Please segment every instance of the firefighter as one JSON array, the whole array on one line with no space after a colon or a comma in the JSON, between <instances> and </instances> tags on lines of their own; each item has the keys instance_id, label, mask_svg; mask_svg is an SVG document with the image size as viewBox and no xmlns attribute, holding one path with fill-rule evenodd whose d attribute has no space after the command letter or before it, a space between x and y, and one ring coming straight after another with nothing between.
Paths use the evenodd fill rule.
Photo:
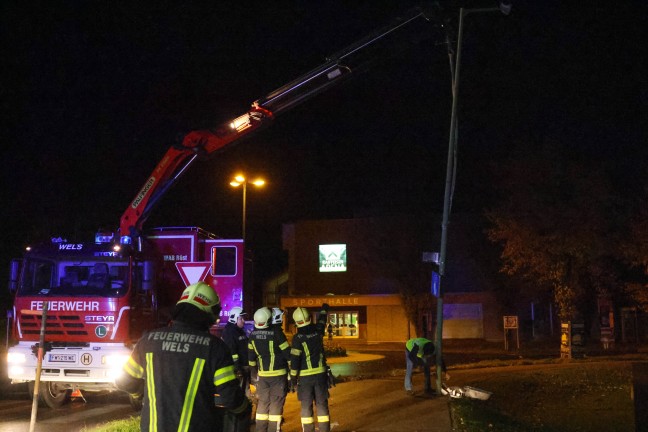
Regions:
<instances>
[{"instance_id":1,"label":"firefighter","mask_svg":"<svg viewBox=\"0 0 648 432\"><path fill-rule=\"evenodd\" d=\"M215 405L214 394L219 395L219 405L234 413L245 422L249 422L249 402L237 382L231 355L223 342L208 331L220 314L220 299L211 287L203 282L198 282L187 287L174 308L171 325L148 332L141 337L124 367L122 375L114 381L117 387L130 393L137 397L140 389L144 388L143 405L140 426L142 431L168 431L172 430L193 431L223 431L222 419Z\"/></svg>"},{"instance_id":2,"label":"firefighter","mask_svg":"<svg viewBox=\"0 0 648 432\"><path fill-rule=\"evenodd\" d=\"M255 330L250 333L248 346L249 362L252 378L256 383L257 409L255 417L257 432L280 431L281 427L283 410L288 390L290 347L282 330L277 326L272 324L272 313L268 307L262 307L255 312L254 317Z\"/></svg>"},{"instance_id":3,"label":"firefighter","mask_svg":"<svg viewBox=\"0 0 648 432\"><path fill-rule=\"evenodd\" d=\"M281 328L283 332L283 319L284 311L281 309L277 307L273 307L272 310L272 325Z\"/></svg>"},{"instance_id":4,"label":"firefighter","mask_svg":"<svg viewBox=\"0 0 648 432\"><path fill-rule=\"evenodd\" d=\"M412 389L412 375L414 366L419 366L423 368L425 377L425 393L434 393L431 384L430 367L434 362L435 347L433 342L425 338L414 338L406 341L406 371L404 384L406 392L411 395L415 395ZM442 371L446 380L450 380L450 376L447 372L446 366L444 361L442 361Z\"/></svg>"},{"instance_id":5,"label":"firefighter","mask_svg":"<svg viewBox=\"0 0 648 432\"><path fill-rule=\"evenodd\" d=\"M326 363L323 339L329 306L325 302L319 312L316 324L312 324L310 313L306 308L298 307L293 314L293 318L297 327L297 332L292 339L291 360L291 383L297 383L297 393L298 399L301 403L301 421L303 432L315 432L315 422L313 404L315 404L319 428L319 432L330 432L330 421L328 401L329 393L329 379L328 368Z\"/></svg>"},{"instance_id":6,"label":"firefighter","mask_svg":"<svg viewBox=\"0 0 648 432\"><path fill-rule=\"evenodd\" d=\"M233 307L230 311L228 317L228 322L223 329L221 337L230 350L235 367L235 372L238 377L241 386L249 397L249 368L247 358L248 353L247 350L248 338L244 329L246 313L239 307Z\"/></svg>"}]
</instances>

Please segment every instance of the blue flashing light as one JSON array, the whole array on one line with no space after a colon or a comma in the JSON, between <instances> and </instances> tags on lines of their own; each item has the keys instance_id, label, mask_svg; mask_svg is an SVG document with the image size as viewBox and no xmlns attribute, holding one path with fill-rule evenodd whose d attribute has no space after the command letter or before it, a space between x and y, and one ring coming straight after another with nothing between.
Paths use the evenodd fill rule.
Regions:
<instances>
[{"instance_id":1,"label":"blue flashing light","mask_svg":"<svg viewBox=\"0 0 648 432\"><path fill-rule=\"evenodd\" d=\"M431 292L434 296L438 298L440 294L440 276L438 272L432 271L431 284Z\"/></svg>"},{"instance_id":2,"label":"blue flashing light","mask_svg":"<svg viewBox=\"0 0 648 432\"><path fill-rule=\"evenodd\" d=\"M102 232L104 233L97 233L95 236L95 243L99 244L104 243L110 243L114 237L114 233L108 233Z\"/></svg>"},{"instance_id":3,"label":"blue flashing light","mask_svg":"<svg viewBox=\"0 0 648 432\"><path fill-rule=\"evenodd\" d=\"M132 244L132 240L131 236L121 236L120 241L121 244Z\"/></svg>"}]
</instances>

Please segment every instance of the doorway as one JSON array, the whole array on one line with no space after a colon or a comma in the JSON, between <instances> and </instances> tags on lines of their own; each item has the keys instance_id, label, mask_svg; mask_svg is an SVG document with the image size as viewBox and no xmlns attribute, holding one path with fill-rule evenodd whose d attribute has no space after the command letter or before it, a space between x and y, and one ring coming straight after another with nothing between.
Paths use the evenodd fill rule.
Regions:
<instances>
[{"instance_id":1,"label":"doorway","mask_svg":"<svg viewBox=\"0 0 648 432\"><path fill-rule=\"evenodd\" d=\"M358 311L342 311L340 312L333 312L329 313L329 320L333 330L333 337L344 338L358 338Z\"/></svg>"}]
</instances>

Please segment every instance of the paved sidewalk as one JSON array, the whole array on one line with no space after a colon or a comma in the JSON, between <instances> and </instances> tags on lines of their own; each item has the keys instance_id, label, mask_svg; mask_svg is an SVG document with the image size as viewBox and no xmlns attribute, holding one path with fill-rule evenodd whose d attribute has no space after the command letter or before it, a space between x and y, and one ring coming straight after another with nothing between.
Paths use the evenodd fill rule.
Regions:
<instances>
[{"instance_id":1,"label":"paved sidewalk","mask_svg":"<svg viewBox=\"0 0 648 432\"><path fill-rule=\"evenodd\" d=\"M376 432L381 431L426 432L451 432L452 428L448 397L443 396L431 397L420 393L414 396L408 395L404 389L403 376L399 376L343 382L331 389L329 402L332 432ZM284 411L285 422L282 428L282 432L301 432L300 417L300 405L295 392L288 395ZM331 358L327 360L331 367L334 375L339 375L336 370L342 371L347 365L362 362L379 361L383 356L351 351L347 357ZM422 375L417 373L414 379L415 387L417 383L422 387Z\"/></svg>"},{"instance_id":2,"label":"paved sidewalk","mask_svg":"<svg viewBox=\"0 0 648 432\"><path fill-rule=\"evenodd\" d=\"M332 431L337 432L376 432L381 431L426 432L452 432L448 397L409 396L404 391L402 377L389 377L391 378L361 380L342 383L331 389L329 402ZM282 428L282 432L301 432L300 417L300 406L295 393L290 393L287 398L284 410L285 423Z\"/></svg>"}]
</instances>

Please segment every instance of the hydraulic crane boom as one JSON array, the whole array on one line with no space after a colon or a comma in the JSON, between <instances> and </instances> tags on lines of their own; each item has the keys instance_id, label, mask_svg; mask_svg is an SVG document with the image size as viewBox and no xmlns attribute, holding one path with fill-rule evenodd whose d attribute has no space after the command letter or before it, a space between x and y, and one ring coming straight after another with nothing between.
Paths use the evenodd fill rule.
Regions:
<instances>
[{"instance_id":1,"label":"hydraulic crane boom","mask_svg":"<svg viewBox=\"0 0 648 432\"><path fill-rule=\"evenodd\" d=\"M336 85L352 74L365 70L376 57L376 52L382 49L389 52L384 45L398 41L403 29L413 29L415 23L438 22L438 6L436 2L428 9L417 8L392 23L329 57L325 63L252 103L250 110L234 119L212 129L192 131L185 135L181 143L170 147L121 217L119 231L121 244L131 243L132 239L139 236L143 225L155 205L166 192L200 155L209 155L235 142L267 125L277 115ZM419 39L430 37L431 31L408 32L407 42L411 42L413 37Z\"/></svg>"}]
</instances>

